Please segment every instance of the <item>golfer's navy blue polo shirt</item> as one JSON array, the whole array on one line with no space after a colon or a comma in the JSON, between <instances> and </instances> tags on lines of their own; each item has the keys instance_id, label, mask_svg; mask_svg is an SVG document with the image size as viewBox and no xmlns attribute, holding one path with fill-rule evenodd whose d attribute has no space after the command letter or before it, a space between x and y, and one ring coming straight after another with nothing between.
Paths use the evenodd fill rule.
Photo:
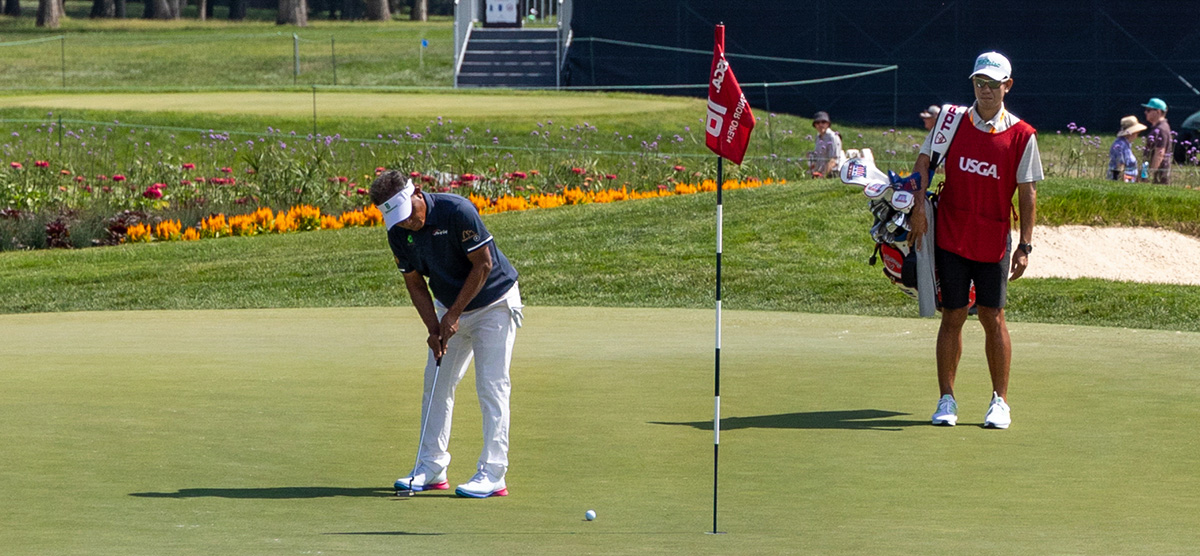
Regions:
<instances>
[{"instance_id":1,"label":"golfer's navy blue polo shirt","mask_svg":"<svg viewBox=\"0 0 1200 556\"><path fill-rule=\"evenodd\" d=\"M458 195L426 193L422 192L427 207L426 220L422 229L412 232L397 225L388 230L388 241L395 257L398 269L404 273L415 271L428 278L434 298L446 307L451 307L456 300L472 267L467 254L483 247L490 251L493 264L491 271L482 289L466 307L467 311L484 307L498 300L516 283L518 275L515 269L497 247L474 206L470 201Z\"/></svg>"}]
</instances>

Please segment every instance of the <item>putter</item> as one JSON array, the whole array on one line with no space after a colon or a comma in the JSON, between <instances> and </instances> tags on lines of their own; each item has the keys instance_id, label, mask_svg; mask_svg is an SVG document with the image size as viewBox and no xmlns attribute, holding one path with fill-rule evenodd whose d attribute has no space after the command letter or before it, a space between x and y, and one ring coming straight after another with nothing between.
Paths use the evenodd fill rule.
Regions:
<instances>
[{"instance_id":1,"label":"putter","mask_svg":"<svg viewBox=\"0 0 1200 556\"><path fill-rule=\"evenodd\" d=\"M419 438L418 448L414 463L413 472L414 475L419 463L420 452L422 448L428 420L429 408L423 408L424 417ZM440 357L435 360L435 372L431 387L431 403L433 394L436 390L436 385L440 371L441 358ZM413 476L409 476L409 488L402 494L397 491L397 496L414 497L415 493L412 482Z\"/></svg>"}]
</instances>

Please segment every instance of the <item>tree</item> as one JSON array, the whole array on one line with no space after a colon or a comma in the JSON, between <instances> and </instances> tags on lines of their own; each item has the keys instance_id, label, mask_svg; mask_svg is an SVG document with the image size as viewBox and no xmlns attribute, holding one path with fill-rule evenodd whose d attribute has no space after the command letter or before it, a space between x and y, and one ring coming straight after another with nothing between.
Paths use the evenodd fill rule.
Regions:
<instances>
[{"instance_id":1,"label":"tree","mask_svg":"<svg viewBox=\"0 0 1200 556\"><path fill-rule=\"evenodd\" d=\"M366 15L368 20L379 21L387 21L391 19L390 7L387 0L366 0Z\"/></svg>"},{"instance_id":2,"label":"tree","mask_svg":"<svg viewBox=\"0 0 1200 556\"><path fill-rule=\"evenodd\" d=\"M279 25L293 25L301 27L307 26L307 9L306 0L279 0L278 7L278 13L276 23Z\"/></svg>"},{"instance_id":3,"label":"tree","mask_svg":"<svg viewBox=\"0 0 1200 556\"><path fill-rule=\"evenodd\" d=\"M229 13L227 18L232 21L240 21L245 19L247 8L247 0L231 0Z\"/></svg>"},{"instance_id":4,"label":"tree","mask_svg":"<svg viewBox=\"0 0 1200 556\"><path fill-rule=\"evenodd\" d=\"M39 5L36 18L36 26L53 29L59 27L61 18L63 14L61 0L39 0Z\"/></svg>"},{"instance_id":5,"label":"tree","mask_svg":"<svg viewBox=\"0 0 1200 556\"><path fill-rule=\"evenodd\" d=\"M205 21L208 17L208 6L209 4L207 0L198 0L198 19L201 21Z\"/></svg>"},{"instance_id":6,"label":"tree","mask_svg":"<svg viewBox=\"0 0 1200 556\"><path fill-rule=\"evenodd\" d=\"M20 5L19 0L6 0L4 8L4 14L15 17L19 17L21 14L21 9Z\"/></svg>"},{"instance_id":7,"label":"tree","mask_svg":"<svg viewBox=\"0 0 1200 556\"><path fill-rule=\"evenodd\" d=\"M116 8L114 0L94 0L90 16L90 18L113 18L116 12Z\"/></svg>"},{"instance_id":8,"label":"tree","mask_svg":"<svg viewBox=\"0 0 1200 556\"><path fill-rule=\"evenodd\" d=\"M413 6L410 19L414 21L428 21L428 0L413 0Z\"/></svg>"},{"instance_id":9,"label":"tree","mask_svg":"<svg viewBox=\"0 0 1200 556\"><path fill-rule=\"evenodd\" d=\"M126 0L115 0L115 18L122 19L126 18Z\"/></svg>"}]
</instances>

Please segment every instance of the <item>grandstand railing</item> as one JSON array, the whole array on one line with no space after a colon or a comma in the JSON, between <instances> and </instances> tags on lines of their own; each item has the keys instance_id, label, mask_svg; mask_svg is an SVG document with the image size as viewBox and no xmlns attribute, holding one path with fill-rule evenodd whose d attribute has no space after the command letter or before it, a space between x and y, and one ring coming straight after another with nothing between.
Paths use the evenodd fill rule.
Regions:
<instances>
[{"instance_id":1,"label":"grandstand railing","mask_svg":"<svg viewBox=\"0 0 1200 556\"><path fill-rule=\"evenodd\" d=\"M466 49L474 24L479 18L480 0L455 0L455 13L454 28L455 42L454 75L454 87L458 88L458 78Z\"/></svg>"},{"instance_id":2,"label":"grandstand railing","mask_svg":"<svg viewBox=\"0 0 1200 556\"><path fill-rule=\"evenodd\" d=\"M558 5L557 12L557 29L558 39L556 51L556 88L562 88L562 69L565 62L567 53L572 42L573 34L571 27L573 4L573 0L557 0Z\"/></svg>"}]
</instances>

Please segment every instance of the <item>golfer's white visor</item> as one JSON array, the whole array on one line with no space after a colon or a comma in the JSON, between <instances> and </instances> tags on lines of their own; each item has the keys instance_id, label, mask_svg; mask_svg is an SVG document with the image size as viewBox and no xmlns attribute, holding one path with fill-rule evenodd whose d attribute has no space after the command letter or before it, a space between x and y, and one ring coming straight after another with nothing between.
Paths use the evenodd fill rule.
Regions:
<instances>
[{"instance_id":1,"label":"golfer's white visor","mask_svg":"<svg viewBox=\"0 0 1200 556\"><path fill-rule=\"evenodd\" d=\"M414 185L410 178L405 186L395 195L377 207L383 215L385 230L390 230L391 227L408 218L412 212L412 207L411 196L414 191Z\"/></svg>"}]
</instances>

